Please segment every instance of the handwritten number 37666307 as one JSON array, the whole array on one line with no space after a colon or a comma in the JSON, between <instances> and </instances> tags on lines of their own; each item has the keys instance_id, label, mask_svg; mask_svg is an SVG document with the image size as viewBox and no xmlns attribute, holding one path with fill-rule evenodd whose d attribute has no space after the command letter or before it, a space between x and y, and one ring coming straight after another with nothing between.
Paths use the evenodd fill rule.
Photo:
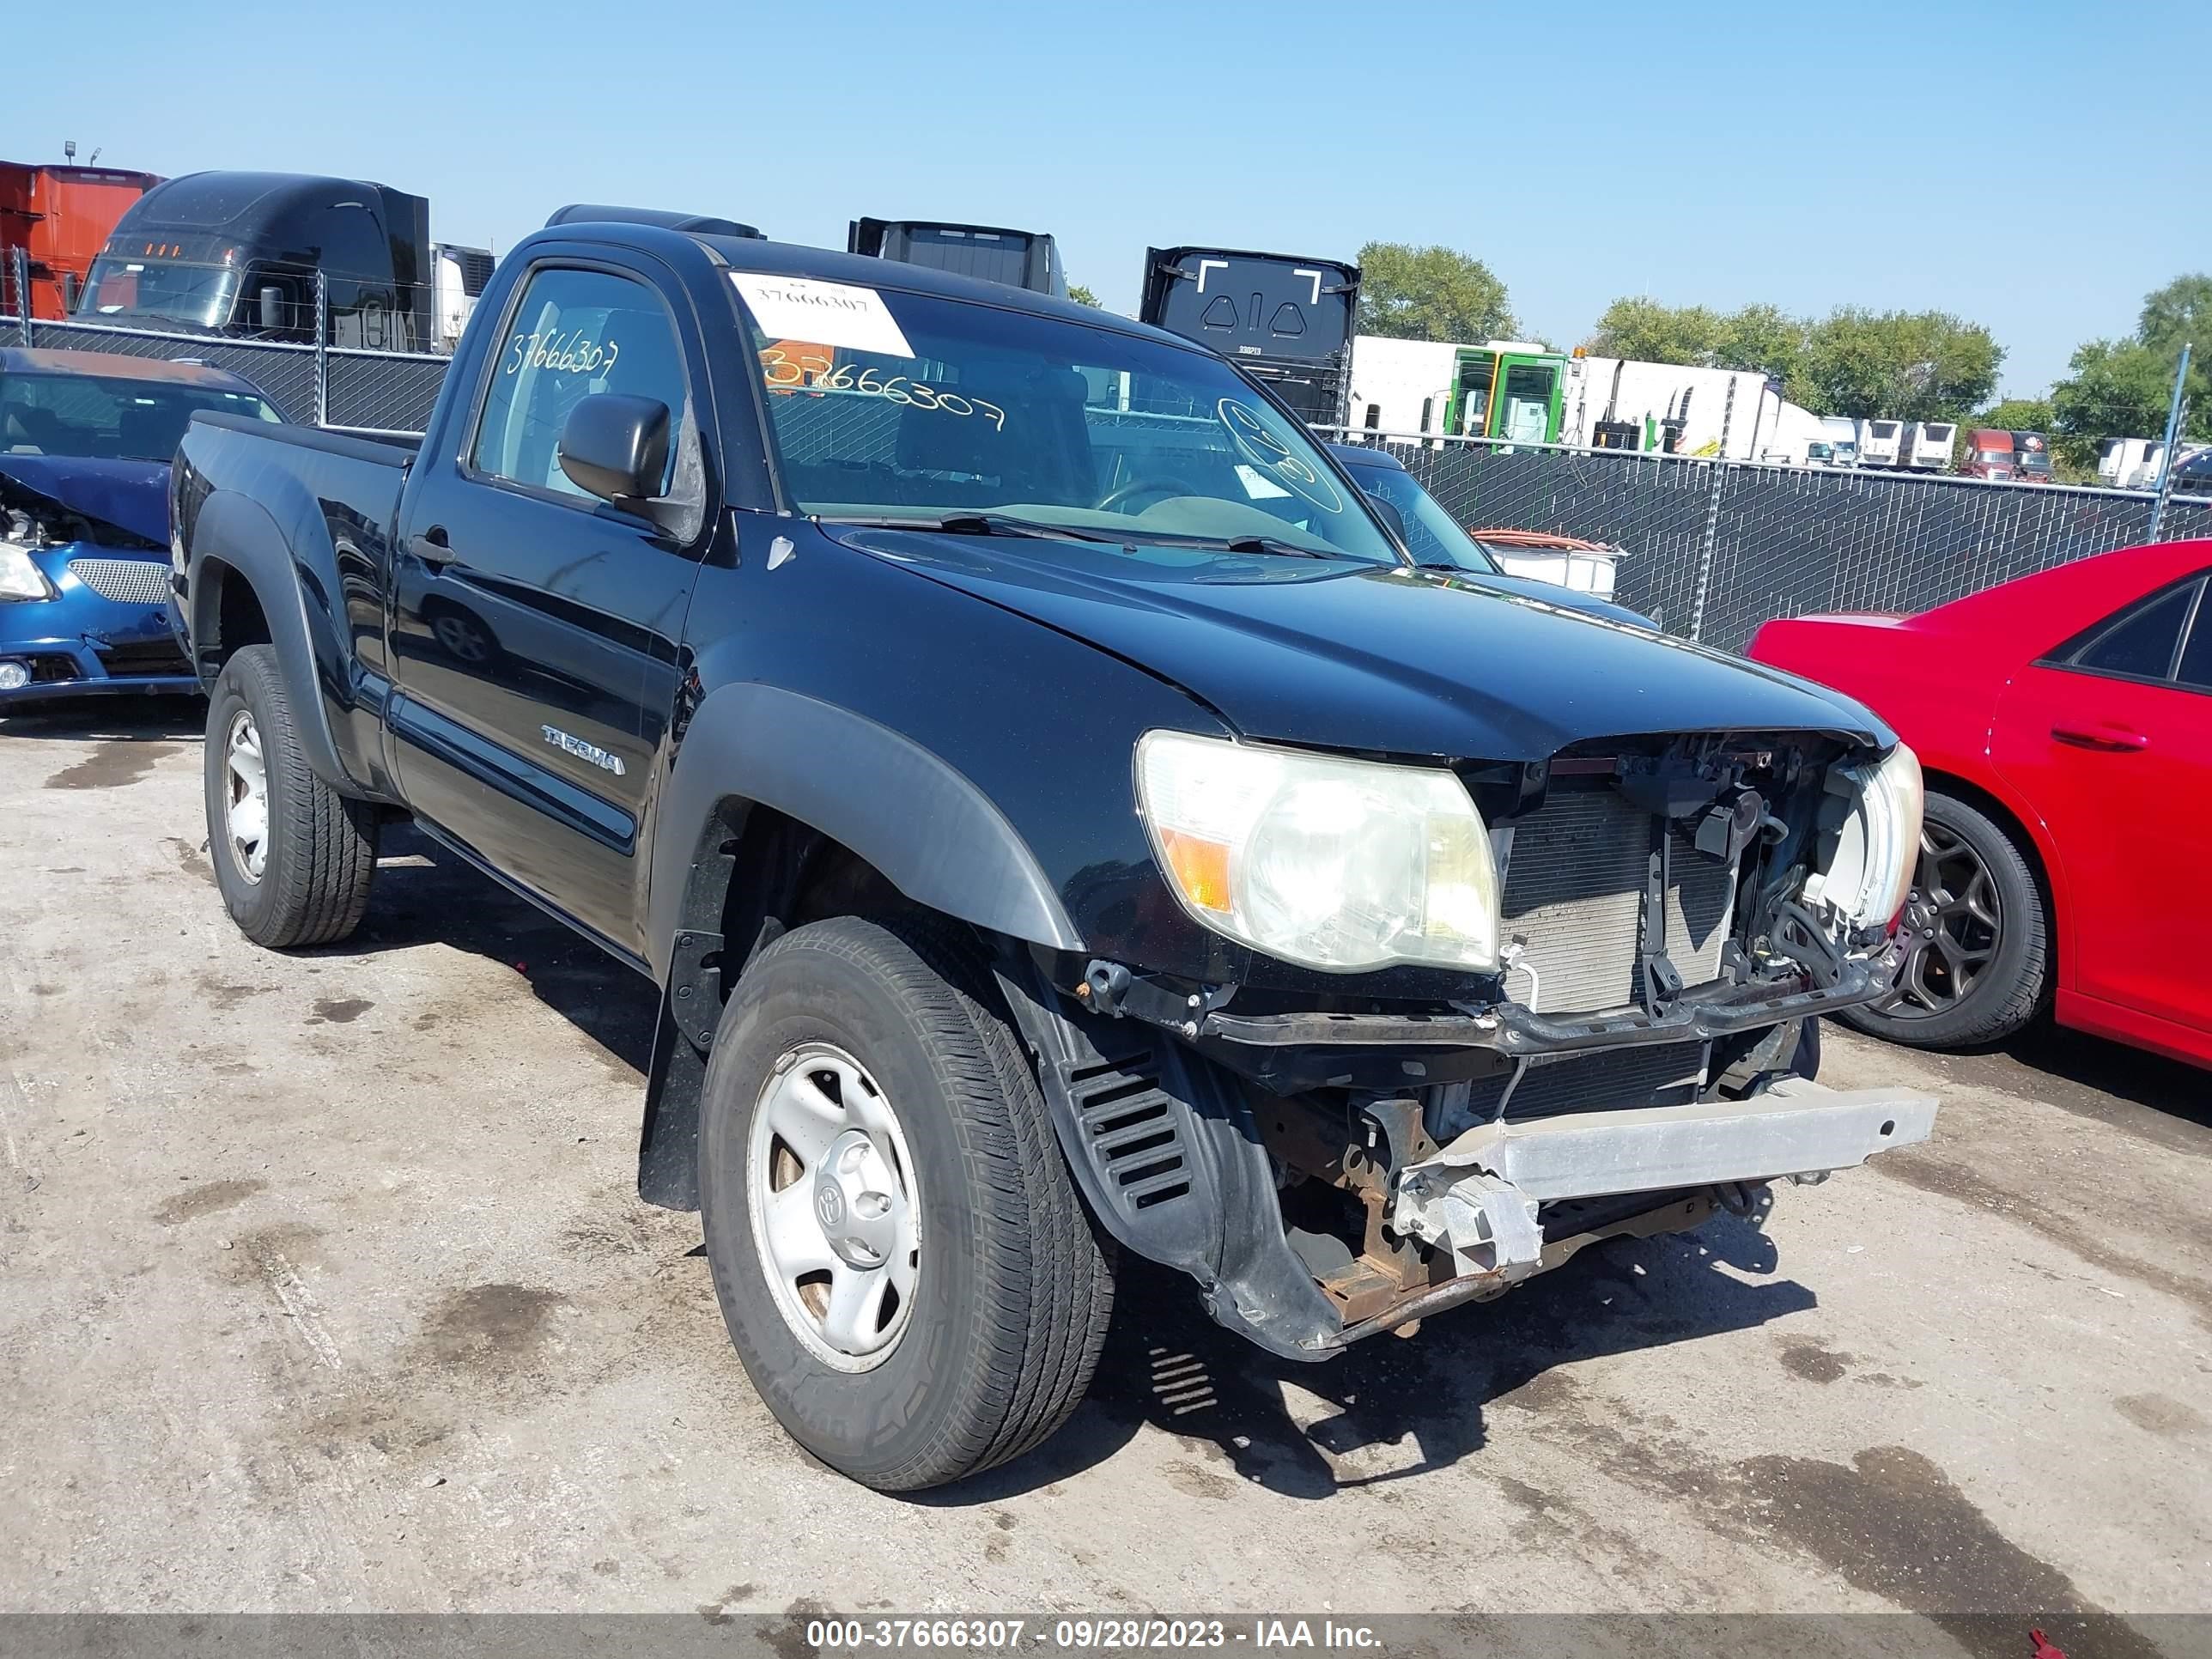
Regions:
<instances>
[{"instance_id":1,"label":"handwritten number 37666307","mask_svg":"<svg viewBox=\"0 0 2212 1659\"><path fill-rule=\"evenodd\" d=\"M832 368L818 356L794 362L779 348L770 347L760 354L764 376L770 389L853 392L884 398L894 404L908 404L961 416L979 416L993 422L995 430L1003 430L1006 414L1001 407L982 398L972 398L899 375L885 378L874 367L857 370L851 363Z\"/></svg>"}]
</instances>

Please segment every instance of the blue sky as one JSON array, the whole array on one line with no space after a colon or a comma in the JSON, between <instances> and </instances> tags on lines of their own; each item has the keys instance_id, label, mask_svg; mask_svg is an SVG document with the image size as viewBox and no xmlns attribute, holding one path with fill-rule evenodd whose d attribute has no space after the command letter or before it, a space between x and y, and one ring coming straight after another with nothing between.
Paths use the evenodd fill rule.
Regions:
<instances>
[{"instance_id":1,"label":"blue sky","mask_svg":"<svg viewBox=\"0 0 2212 1659\"><path fill-rule=\"evenodd\" d=\"M2142 294L2183 270L2211 269L2212 6L2156 0L2124 7L2028 0L1910 6L1354 4L939 4L485 3L374 9L108 0L93 13L30 6L6 26L11 64L52 63L52 75L10 75L0 155L57 160L64 137L112 163L172 174L203 167L259 167L366 176L431 198L434 235L503 248L569 200L618 201L728 214L786 240L840 246L852 216L948 217L1047 229L1059 236L1070 272L1116 309L1134 309L1145 247L1195 242L1346 258L1369 238L1444 243L1480 256L1506 281L1528 334L1570 345L1624 292L1724 307L1758 299L1816 314L1840 303L1948 310L1989 325L2006 348L2005 391L2042 391L2081 339L2130 330Z\"/></svg>"}]
</instances>

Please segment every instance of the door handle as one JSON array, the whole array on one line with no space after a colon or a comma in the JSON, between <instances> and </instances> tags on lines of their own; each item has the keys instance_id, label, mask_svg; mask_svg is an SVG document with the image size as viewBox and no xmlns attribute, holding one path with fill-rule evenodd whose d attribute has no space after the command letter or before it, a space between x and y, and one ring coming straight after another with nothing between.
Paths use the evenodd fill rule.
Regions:
<instances>
[{"instance_id":1,"label":"door handle","mask_svg":"<svg viewBox=\"0 0 2212 1659\"><path fill-rule=\"evenodd\" d=\"M2108 753L2131 753L2148 750L2149 738L2141 732L2116 726L2091 728L2055 726L2050 734L2057 742L2079 748Z\"/></svg>"},{"instance_id":2,"label":"door handle","mask_svg":"<svg viewBox=\"0 0 2212 1659\"><path fill-rule=\"evenodd\" d=\"M452 556L447 533L442 526L432 525L413 538L412 551L419 562L434 571L451 563Z\"/></svg>"}]
</instances>

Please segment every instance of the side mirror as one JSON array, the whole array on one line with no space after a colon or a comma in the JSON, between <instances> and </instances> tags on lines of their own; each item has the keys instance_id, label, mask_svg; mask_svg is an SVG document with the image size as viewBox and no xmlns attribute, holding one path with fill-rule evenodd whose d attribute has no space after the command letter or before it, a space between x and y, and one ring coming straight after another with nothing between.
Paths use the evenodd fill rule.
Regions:
<instances>
[{"instance_id":1,"label":"side mirror","mask_svg":"<svg viewBox=\"0 0 2212 1659\"><path fill-rule=\"evenodd\" d=\"M1372 491L1368 491L1367 496L1370 505L1393 532L1401 544L1410 544L1407 530L1402 514L1394 502Z\"/></svg>"},{"instance_id":2,"label":"side mirror","mask_svg":"<svg viewBox=\"0 0 2212 1659\"><path fill-rule=\"evenodd\" d=\"M588 395L574 405L564 422L556 451L561 471L589 495L639 511L659 495L669 454L671 412L659 400L623 393L602 392Z\"/></svg>"},{"instance_id":3,"label":"side mirror","mask_svg":"<svg viewBox=\"0 0 2212 1659\"><path fill-rule=\"evenodd\" d=\"M272 284L261 287L258 292L259 325L263 329L275 331L283 325L283 291L281 287Z\"/></svg>"}]
</instances>

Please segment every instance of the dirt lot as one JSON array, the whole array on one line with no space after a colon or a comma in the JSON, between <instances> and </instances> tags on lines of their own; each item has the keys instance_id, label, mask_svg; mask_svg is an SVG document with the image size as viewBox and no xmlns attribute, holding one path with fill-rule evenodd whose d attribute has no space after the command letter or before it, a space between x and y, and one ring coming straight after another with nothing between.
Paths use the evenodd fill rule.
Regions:
<instances>
[{"instance_id":1,"label":"dirt lot","mask_svg":"<svg viewBox=\"0 0 2212 1659\"><path fill-rule=\"evenodd\" d=\"M652 1007L647 988L404 832L392 836L365 932L348 947L289 958L257 951L227 923L203 851L197 708L113 708L95 717L0 721L0 1107L6 1167L0 1169L0 1607L14 1609L1825 1609L2203 1611L2212 1566L2212 1120L2206 1076L2097 1044L2048 1038L2018 1054L1938 1062L1833 1037L1826 1080L1923 1082L1946 1098L1935 1142L1814 1188L1784 1190L1764 1230L1726 1219L1691 1237L1609 1248L1491 1308L1463 1310L1323 1368L1279 1364L1212 1328L1176 1280L1132 1273L1100 1385L1070 1428L1031 1461L920 1503L872 1496L812 1464L780 1436L726 1344L691 1218L638 1204L632 1163ZM1212 1394L1177 1413L1153 1389L1196 1361ZM2108 1625L2099 1650L2149 1652L2136 1633Z\"/></svg>"}]
</instances>

